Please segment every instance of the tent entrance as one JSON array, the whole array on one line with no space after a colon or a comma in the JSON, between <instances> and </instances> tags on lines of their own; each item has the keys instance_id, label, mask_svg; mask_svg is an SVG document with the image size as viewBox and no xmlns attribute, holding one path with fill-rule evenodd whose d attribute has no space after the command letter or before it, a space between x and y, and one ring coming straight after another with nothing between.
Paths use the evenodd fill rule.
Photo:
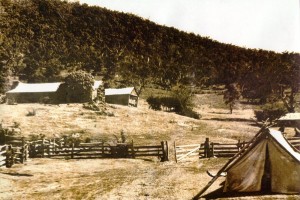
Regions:
<instances>
[{"instance_id":1,"label":"tent entrance","mask_svg":"<svg viewBox=\"0 0 300 200\"><path fill-rule=\"evenodd\" d=\"M266 193L270 193L271 191L271 164L270 160L268 144L266 144L265 155L264 172L261 181L261 192Z\"/></svg>"}]
</instances>

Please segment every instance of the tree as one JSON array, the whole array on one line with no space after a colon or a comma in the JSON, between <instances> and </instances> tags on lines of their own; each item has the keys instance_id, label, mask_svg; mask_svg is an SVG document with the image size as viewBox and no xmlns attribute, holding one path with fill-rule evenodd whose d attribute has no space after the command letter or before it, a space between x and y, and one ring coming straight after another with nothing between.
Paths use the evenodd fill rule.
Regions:
<instances>
[{"instance_id":1,"label":"tree","mask_svg":"<svg viewBox=\"0 0 300 200\"><path fill-rule=\"evenodd\" d=\"M295 99L296 95L299 91L300 83L300 78L299 80L300 74L300 56L299 54L289 53L284 53L281 58L282 58L281 62L282 62L281 66L282 66L281 76L282 78L281 82L280 95L287 110L292 113L295 112L295 108L296 101Z\"/></svg>"},{"instance_id":2,"label":"tree","mask_svg":"<svg viewBox=\"0 0 300 200\"><path fill-rule=\"evenodd\" d=\"M77 103L90 102L92 99L92 91L94 83L94 77L90 74L83 71L78 71L68 74L64 80L64 82L60 87L58 92L60 96L60 101L65 101L69 103Z\"/></svg>"},{"instance_id":3,"label":"tree","mask_svg":"<svg viewBox=\"0 0 300 200\"><path fill-rule=\"evenodd\" d=\"M120 62L119 67L120 72L122 81L125 84L129 84L135 86L137 93L138 97L147 84L151 83L154 79L153 66L154 62L151 62L150 58L142 55L128 54L124 60Z\"/></svg>"},{"instance_id":4,"label":"tree","mask_svg":"<svg viewBox=\"0 0 300 200\"><path fill-rule=\"evenodd\" d=\"M231 114L232 114L234 105L235 105L237 99L238 100L240 97L240 92L237 85L238 84L232 83L225 86L226 90L224 93L224 100L226 105L229 105L230 113Z\"/></svg>"}]
</instances>

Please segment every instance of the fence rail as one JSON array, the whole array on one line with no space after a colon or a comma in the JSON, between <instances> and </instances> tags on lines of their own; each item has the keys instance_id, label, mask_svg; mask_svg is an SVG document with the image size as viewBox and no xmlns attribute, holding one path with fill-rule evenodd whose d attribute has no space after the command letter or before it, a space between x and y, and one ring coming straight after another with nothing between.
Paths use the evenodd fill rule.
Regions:
<instances>
[{"instance_id":1,"label":"fence rail","mask_svg":"<svg viewBox=\"0 0 300 200\"><path fill-rule=\"evenodd\" d=\"M249 142L242 141L244 142L239 141L236 143L222 143L210 142L209 138L206 138L205 142L200 144L199 144L177 145L175 141L174 144L175 154L175 161L178 162L188 157L200 158L221 157L231 157L233 156L241 150L245 145L249 143ZM286 138L290 144L298 150L300 150L300 137L294 137L290 138Z\"/></svg>"},{"instance_id":2,"label":"fence rail","mask_svg":"<svg viewBox=\"0 0 300 200\"><path fill-rule=\"evenodd\" d=\"M291 145L295 148L300 151L300 137L288 137L290 138L286 138Z\"/></svg>"},{"instance_id":3,"label":"fence rail","mask_svg":"<svg viewBox=\"0 0 300 200\"><path fill-rule=\"evenodd\" d=\"M34 158L39 157L50 157L48 158L56 157L61 157L78 158L129 158L142 157L153 156L160 157L162 161L167 161L169 152L168 144L166 141L162 141L160 145L152 145L134 146L133 140L131 143L119 143L112 145L107 144L103 142L85 143L75 143L67 144L62 140L40 140L31 142L30 147L30 157Z\"/></svg>"}]
</instances>

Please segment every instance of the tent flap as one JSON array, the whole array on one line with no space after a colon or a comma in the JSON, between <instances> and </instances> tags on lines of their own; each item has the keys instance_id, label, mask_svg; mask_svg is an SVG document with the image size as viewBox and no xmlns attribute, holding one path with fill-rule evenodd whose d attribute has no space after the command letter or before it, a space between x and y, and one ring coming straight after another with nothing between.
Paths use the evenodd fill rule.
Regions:
<instances>
[{"instance_id":1,"label":"tent flap","mask_svg":"<svg viewBox=\"0 0 300 200\"><path fill-rule=\"evenodd\" d=\"M258 192L262 190L262 178L266 170L265 166L266 162L270 164L270 167L267 167L271 182L270 192L281 193L300 193L300 153L294 150L279 131L271 130L267 130L253 146L232 163L228 169L227 167L227 176L223 192L228 192L232 191L237 192Z\"/></svg>"}]
</instances>

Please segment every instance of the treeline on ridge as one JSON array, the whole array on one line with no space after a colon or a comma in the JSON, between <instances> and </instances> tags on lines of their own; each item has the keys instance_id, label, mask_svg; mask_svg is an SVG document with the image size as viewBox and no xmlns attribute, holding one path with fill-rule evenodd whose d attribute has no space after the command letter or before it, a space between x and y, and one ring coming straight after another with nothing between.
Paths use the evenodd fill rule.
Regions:
<instances>
[{"instance_id":1,"label":"treeline on ridge","mask_svg":"<svg viewBox=\"0 0 300 200\"><path fill-rule=\"evenodd\" d=\"M161 26L133 15L108 10L103 8L56 0L0 0L0 92L5 92L6 79L10 76L19 76L23 81L34 82L59 81L62 73L77 70L83 70L102 77L109 85L117 77L119 85L134 85L140 92L147 84L155 84L163 88L170 88L177 84L191 84L199 86L204 85L237 83L242 90L242 94L247 98L258 98L263 101L275 94L281 94L285 91L289 91L289 98L288 103L293 103L295 94L299 88L299 75L300 55L296 53L277 53L270 51L243 48L228 44L223 44L213 40L190 33L186 33L169 27Z\"/></svg>"}]
</instances>

